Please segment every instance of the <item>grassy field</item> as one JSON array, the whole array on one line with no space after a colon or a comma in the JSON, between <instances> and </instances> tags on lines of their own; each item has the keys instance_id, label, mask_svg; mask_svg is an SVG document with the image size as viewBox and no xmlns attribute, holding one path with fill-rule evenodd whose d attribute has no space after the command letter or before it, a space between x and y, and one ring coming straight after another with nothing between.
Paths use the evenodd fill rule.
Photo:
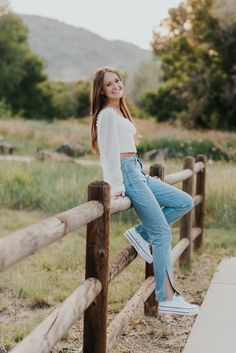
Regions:
<instances>
[{"instance_id":1,"label":"grassy field","mask_svg":"<svg viewBox=\"0 0 236 353\"><path fill-rule=\"evenodd\" d=\"M80 144L89 152L86 157L92 158L89 149L89 120L85 118L78 120L71 119L67 120L60 120L49 123L42 121L27 121L21 119L9 120L1 120L0 127L0 140L5 139L14 144L16 148L16 154L21 155L34 155L38 149L45 149L54 150L63 143L68 141ZM179 126L162 123L157 124L153 118L147 119L135 119L135 124L137 128L136 142L141 151L144 147L144 150L147 143L154 146L161 140L172 147L175 140L177 146L180 141L180 149L185 150L187 145L191 145L186 149L195 151L195 144L213 143L215 147L213 149L219 149L223 154L227 154L231 159L236 160L236 132L225 132L210 130L206 131L196 130L187 130Z\"/></svg>"},{"instance_id":2,"label":"grassy field","mask_svg":"<svg viewBox=\"0 0 236 353\"><path fill-rule=\"evenodd\" d=\"M10 348L18 342L56 306L64 300L84 279L85 227L56 242L6 271L2 273L0 280L0 352L8 352ZM85 202L87 198L87 186L89 182L101 179L101 170L97 165L87 166L55 162L40 162L36 160L30 163L0 161L0 236L3 237L16 230L37 222L47 217ZM236 255L236 162L209 161L207 168L207 188L205 253L212 261L207 268L208 276L212 276L216 268L216 263L224 256ZM20 120L15 122L9 121L0 124L0 135L17 145L17 155L33 155L38 147L53 149L59 144L69 140L88 146L88 122L84 121L78 124L74 121L58 122L51 124L35 122L25 122ZM111 316L120 309L130 296L138 288L144 277L144 262L139 258L111 284L109 296L110 312ZM117 253L128 244L123 236L123 232L137 221L137 217L132 209L112 217L110 257ZM184 138L207 138L211 135L213 139L235 138L234 134L210 132L195 134L184 130L163 125L150 125L149 129L150 137L154 136L154 126L156 130L156 136L161 133L170 136L173 132ZM72 348L66 349L67 341L73 345L73 341L81 332L81 327L76 325L65 337L54 352L73 352ZM182 169L182 160L159 160L165 167L165 174ZM141 133L140 139L148 137L148 130L145 121L138 121ZM178 240L178 224L173 229L174 237L173 244ZM185 274L178 270L176 276L180 278L180 283ZM194 255L194 264L201 260L201 255ZM145 161L146 171L150 163Z\"/></svg>"},{"instance_id":3,"label":"grassy field","mask_svg":"<svg viewBox=\"0 0 236 353\"><path fill-rule=\"evenodd\" d=\"M72 141L81 144L86 147L89 147L89 124L87 119L81 120L79 125L76 120L60 121L55 121L54 123L50 123L43 121L25 121L21 119L11 120L1 121L0 126L0 138L7 140L12 143L13 143L16 148L16 155L34 155L38 149L55 149L61 144L67 141Z\"/></svg>"}]
</instances>

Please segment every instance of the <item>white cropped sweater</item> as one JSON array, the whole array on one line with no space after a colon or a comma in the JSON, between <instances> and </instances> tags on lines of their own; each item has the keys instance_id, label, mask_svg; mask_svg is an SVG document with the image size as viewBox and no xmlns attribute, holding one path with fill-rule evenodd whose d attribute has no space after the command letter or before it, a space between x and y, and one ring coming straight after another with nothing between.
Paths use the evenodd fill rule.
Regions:
<instances>
[{"instance_id":1,"label":"white cropped sweater","mask_svg":"<svg viewBox=\"0 0 236 353\"><path fill-rule=\"evenodd\" d=\"M97 121L97 130L98 144L100 155L100 159L104 181L111 185L111 195L121 191L125 191L121 169L120 160L120 153L125 152L137 152L134 137L136 133L136 128L132 122L119 114L116 110L110 107L107 107L98 114Z\"/></svg>"}]
</instances>

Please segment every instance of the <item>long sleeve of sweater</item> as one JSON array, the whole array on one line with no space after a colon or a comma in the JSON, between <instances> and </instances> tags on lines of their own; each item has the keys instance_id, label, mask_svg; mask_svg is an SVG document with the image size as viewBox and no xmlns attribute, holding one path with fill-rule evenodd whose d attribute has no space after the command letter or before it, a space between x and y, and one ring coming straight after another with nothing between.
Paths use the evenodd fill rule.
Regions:
<instances>
[{"instance_id":1,"label":"long sleeve of sweater","mask_svg":"<svg viewBox=\"0 0 236 353\"><path fill-rule=\"evenodd\" d=\"M103 178L105 182L109 183L111 187L111 195L121 191L125 191L125 187L123 182L123 178L121 170L120 159L120 149L118 135L116 119L112 109L105 109L98 115L97 122L97 128L98 144L100 155L100 160L103 174Z\"/></svg>"}]
</instances>

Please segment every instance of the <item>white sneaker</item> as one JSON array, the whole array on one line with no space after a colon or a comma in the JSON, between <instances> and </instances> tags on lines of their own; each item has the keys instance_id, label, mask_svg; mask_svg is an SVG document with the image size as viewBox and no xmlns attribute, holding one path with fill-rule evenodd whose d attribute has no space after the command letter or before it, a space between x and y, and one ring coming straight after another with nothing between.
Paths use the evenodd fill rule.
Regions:
<instances>
[{"instance_id":1,"label":"white sneaker","mask_svg":"<svg viewBox=\"0 0 236 353\"><path fill-rule=\"evenodd\" d=\"M177 293L176 292L173 296L172 300L162 301L159 302L159 313L170 314L189 315L196 315L198 314L200 309L198 305L193 304L189 304L189 303L185 301L183 297Z\"/></svg>"},{"instance_id":2,"label":"white sneaker","mask_svg":"<svg viewBox=\"0 0 236 353\"><path fill-rule=\"evenodd\" d=\"M124 233L124 235L130 242L133 245L137 252L146 262L151 263L153 262L153 257L150 251L150 245L135 229L135 227L132 227Z\"/></svg>"}]
</instances>

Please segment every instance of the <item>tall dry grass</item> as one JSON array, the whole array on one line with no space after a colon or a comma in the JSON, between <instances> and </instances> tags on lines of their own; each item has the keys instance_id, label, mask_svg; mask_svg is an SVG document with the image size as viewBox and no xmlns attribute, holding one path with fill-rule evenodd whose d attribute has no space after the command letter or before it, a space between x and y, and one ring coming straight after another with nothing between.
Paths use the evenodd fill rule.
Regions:
<instances>
[{"instance_id":1,"label":"tall dry grass","mask_svg":"<svg viewBox=\"0 0 236 353\"><path fill-rule=\"evenodd\" d=\"M90 142L90 123L88 118L77 120L73 119L65 120L58 120L51 123L40 121L24 120L19 118L12 120L0 120L0 139L6 139L13 143L17 148L16 153L21 155L28 154L32 155L39 148L44 148L54 150L61 144L68 141L81 144L89 150ZM136 118L135 123L138 132L136 137L136 141L138 145L147 140L152 141L162 139L179 140L184 142L197 141L202 141L207 140L213 142L216 147L230 155L236 155L236 132L226 132L210 130L207 131L195 130L190 131L180 126L167 123L156 123L155 119L151 118L147 119L140 119Z\"/></svg>"},{"instance_id":2,"label":"tall dry grass","mask_svg":"<svg viewBox=\"0 0 236 353\"><path fill-rule=\"evenodd\" d=\"M60 120L50 123L43 121L35 121L19 119L15 119L13 120L0 120L0 140L3 139L7 140L15 145L17 154L22 155L26 154L31 155L35 153L37 149L55 149L62 144L66 142L72 142L77 143L89 148L89 123L86 118L78 123L76 120L60 121Z\"/></svg>"}]
</instances>

